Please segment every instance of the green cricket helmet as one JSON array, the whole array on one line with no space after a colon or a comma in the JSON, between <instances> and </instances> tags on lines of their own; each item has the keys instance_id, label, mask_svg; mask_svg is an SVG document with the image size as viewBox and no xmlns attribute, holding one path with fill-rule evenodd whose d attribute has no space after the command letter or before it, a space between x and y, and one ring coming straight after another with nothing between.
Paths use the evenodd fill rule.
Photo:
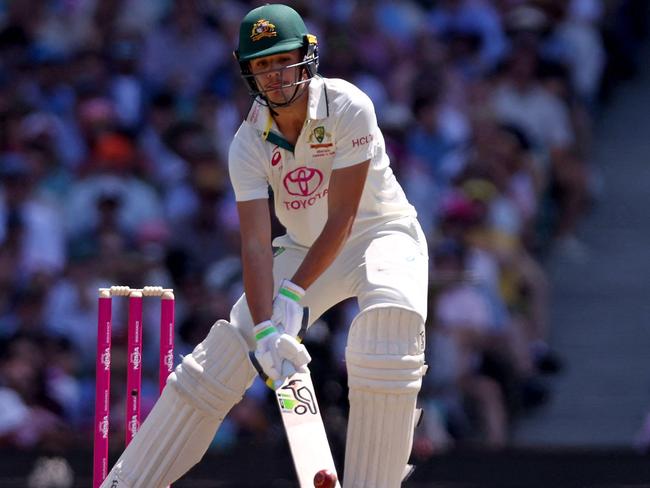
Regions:
<instances>
[{"instance_id":1,"label":"green cricket helmet","mask_svg":"<svg viewBox=\"0 0 650 488\"><path fill-rule=\"evenodd\" d=\"M286 106L293 102L298 95L300 86L308 81L316 75L319 61L317 40L316 36L309 34L302 18L295 10L288 6L281 4L266 4L249 12L242 21L240 27L238 48L234 53L235 57L239 63L241 74L247 85L250 95L256 99L260 97L267 104L274 106ZM283 103L271 103L265 96L264 90L260 90L250 69L250 61L257 58L292 51L296 49L301 49L302 61L293 65L287 66L281 69L290 69L297 68L294 81L284 87L296 86L295 92Z\"/></svg>"}]
</instances>

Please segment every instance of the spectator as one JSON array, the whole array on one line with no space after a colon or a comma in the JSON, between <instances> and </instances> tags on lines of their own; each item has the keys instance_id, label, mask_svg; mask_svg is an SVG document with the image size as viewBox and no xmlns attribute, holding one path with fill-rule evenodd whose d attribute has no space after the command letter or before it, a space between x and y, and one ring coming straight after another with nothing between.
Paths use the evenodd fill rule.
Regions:
<instances>
[{"instance_id":1,"label":"spectator","mask_svg":"<svg viewBox=\"0 0 650 488\"><path fill-rule=\"evenodd\" d=\"M17 335L0 343L0 436L0 444L13 444L26 448L38 446L56 446L61 447L72 440L71 432L61 417L63 407L48 393L48 386L44 371L44 360L42 342L31 335Z\"/></svg>"},{"instance_id":2,"label":"spectator","mask_svg":"<svg viewBox=\"0 0 650 488\"><path fill-rule=\"evenodd\" d=\"M434 272L443 288L437 298L433 308L437 334L447 339L453 355L454 368L451 379L460 395L478 405L476 409L480 418L479 430L485 438L487 445L494 447L502 447L506 444L508 436L506 401L497 381L480 371L483 353L489 350L504 347L504 331L505 323L502 317L497 317L498 313L494 306L477 287L467 282L465 276L465 252L461 244L453 241L444 241L434 251ZM459 412L458 416L464 416L464 412Z\"/></svg>"},{"instance_id":3,"label":"spectator","mask_svg":"<svg viewBox=\"0 0 650 488\"><path fill-rule=\"evenodd\" d=\"M34 187L36 183L27 159L20 153L5 154L0 161L0 180L3 184L0 188L0 243L8 239L10 245L15 247L22 277L27 280L36 274L42 273L51 277L62 271L66 260L64 245L65 240L61 218L58 208L37 195ZM46 248L41 245L45 242L49 242Z\"/></svg>"},{"instance_id":4,"label":"spectator","mask_svg":"<svg viewBox=\"0 0 650 488\"><path fill-rule=\"evenodd\" d=\"M207 24L197 0L181 0L174 3L165 23L150 33L145 40L145 48L142 68L147 81L154 87L168 87L185 96L192 97L200 91L208 76L221 64L228 60L228 49L225 40L220 37L217 30Z\"/></svg>"},{"instance_id":5,"label":"spectator","mask_svg":"<svg viewBox=\"0 0 650 488\"><path fill-rule=\"evenodd\" d=\"M162 215L160 198L150 184L142 179L141 159L133 140L127 134L106 132L98 136L92 148L91 156L84 170L85 176L74 183L66 202L66 210L69 236L78 236L84 233L105 230L115 230L126 239L131 239L137 228L144 223L160 219Z\"/></svg>"},{"instance_id":6,"label":"spectator","mask_svg":"<svg viewBox=\"0 0 650 488\"><path fill-rule=\"evenodd\" d=\"M496 87L492 101L495 114L501 122L511 124L520 129L549 163L545 171L553 187L558 188L560 213L554 231L562 249L576 256L584 252L575 236L578 220L584 213L587 200L587 190L588 172L584 161L575 152L575 132L571 122L567 105L542 85L537 75L538 53L529 46L520 46L515 49L509 58L502 76Z\"/></svg>"}]
</instances>

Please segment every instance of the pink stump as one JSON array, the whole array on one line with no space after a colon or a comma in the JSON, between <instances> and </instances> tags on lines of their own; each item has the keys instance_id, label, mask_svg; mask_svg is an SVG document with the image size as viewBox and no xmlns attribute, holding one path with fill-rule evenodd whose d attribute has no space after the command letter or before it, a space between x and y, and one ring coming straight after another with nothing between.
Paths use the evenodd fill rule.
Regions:
<instances>
[{"instance_id":1,"label":"pink stump","mask_svg":"<svg viewBox=\"0 0 650 488\"><path fill-rule=\"evenodd\" d=\"M161 299L160 339L159 352L159 390L161 393L166 383L167 378L173 370L174 362L174 328L175 304L174 295L171 290L164 290Z\"/></svg>"},{"instance_id":2,"label":"pink stump","mask_svg":"<svg viewBox=\"0 0 650 488\"><path fill-rule=\"evenodd\" d=\"M108 454L110 399L111 336L111 319L112 315L110 289L100 289L99 293L96 370L94 442L93 488L98 488L106 477L108 473Z\"/></svg>"},{"instance_id":3,"label":"pink stump","mask_svg":"<svg viewBox=\"0 0 650 488\"><path fill-rule=\"evenodd\" d=\"M127 334L127 349L128 359L127 372L126 445L130 443L140 426L140 412L142 380L142 329L143 305L142 293L139 291L132 291L129 297L128 325Z\"/></svg>"}]
</instances>

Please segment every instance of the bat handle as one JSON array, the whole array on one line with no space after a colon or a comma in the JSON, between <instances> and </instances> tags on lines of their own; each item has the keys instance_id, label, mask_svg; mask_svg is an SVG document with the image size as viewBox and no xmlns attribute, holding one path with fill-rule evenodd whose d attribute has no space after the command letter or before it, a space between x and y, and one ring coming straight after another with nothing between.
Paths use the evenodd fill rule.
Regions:
<instances>
[{"instance_id":1,"label":"bat handle","mask_svg":"<svg viewBox=\"0 0 650 488\"><path fill-rule=\"evenodd\" d=\"M260 377L268 387L275 390L272 379L265 373L261 365L255 356L254 352L250 351L249 354L249 358L252 364Z\"/></svg>"},{"instance_id":2,"label":"bat handle","mask_svg":"<svg viewBox=\"0 0 650 488\"><path fill-rule=\"evenodd\" d=\"M303 307L303 313L301 327L296 338L301 343L307 331L309 323L309 308L307 307Z\"/></svg>"}]
</instances>

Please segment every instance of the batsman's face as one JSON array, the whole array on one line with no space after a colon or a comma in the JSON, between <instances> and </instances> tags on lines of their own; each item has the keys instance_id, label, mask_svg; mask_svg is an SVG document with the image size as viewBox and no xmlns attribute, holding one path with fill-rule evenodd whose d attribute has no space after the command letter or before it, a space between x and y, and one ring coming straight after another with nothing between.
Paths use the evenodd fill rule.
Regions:
<instances>
[{"instance_id":1,"label":"batsman's face","mask_svg":"<svg viewBox=\"0 0 650 488\"><path fill-rule=\"evenodd\" d=\"M253 75L259 88L271 102L278 103L282 103L291 98L295 90L294 84L302 79L303 68L295 65L301 62L300 55L300 49L263 57L255 59L250 62L250 68Z\"/></svg>"}]
</instances>

